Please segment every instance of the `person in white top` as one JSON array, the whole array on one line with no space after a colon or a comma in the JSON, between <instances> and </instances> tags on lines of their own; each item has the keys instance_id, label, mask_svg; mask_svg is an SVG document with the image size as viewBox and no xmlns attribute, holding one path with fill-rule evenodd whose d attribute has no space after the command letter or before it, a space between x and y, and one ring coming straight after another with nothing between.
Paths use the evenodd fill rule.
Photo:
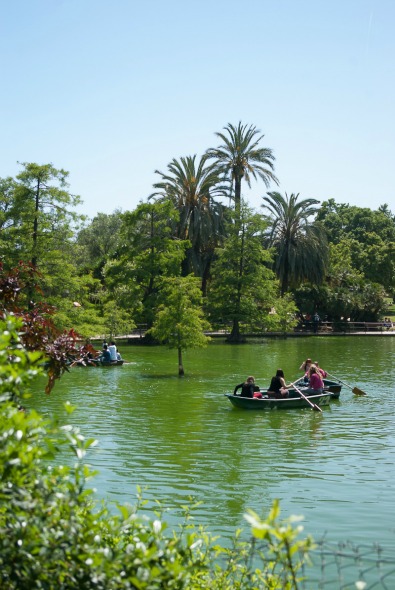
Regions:
<instances>
[{"instance_id":1,"label":"person in white top","mask_svg":"<svg viewBox=\"0 0 395 590\"><path fill-rule=\"evenodd\" d=\"M110 345L108 347L111 357L111 361L116 361L117 359L117 349L114 341L111 341Z\"/></svg>"}]
</instances>

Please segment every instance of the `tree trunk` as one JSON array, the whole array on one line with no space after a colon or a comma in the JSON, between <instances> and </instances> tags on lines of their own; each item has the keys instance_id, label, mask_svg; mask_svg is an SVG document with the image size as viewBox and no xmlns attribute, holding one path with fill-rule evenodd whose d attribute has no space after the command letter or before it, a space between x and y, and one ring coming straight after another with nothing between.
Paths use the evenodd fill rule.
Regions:
<instances>
[{"instance_id":1,"label":"tree trunk","mask_svg":"<svg viewBox=\"0 0 395 590\"><path fill-rule=\"evenodd\" d=\"M241 212L241 184L242 176L238 175L235 175L235 217L237 224L240 220Z\"/></svg>"},{"instance_id":2,"label":"tree trunk","mask_svg":"<svg viewBox=\"0 0 395 590\"><path fill-rule=\"evenodd\" d=\"M178 372L179 376L184 376L184 370L182 360L182 351L181 347L178 347Z\"/></svg>"},{"instance_id":3,"label":"tree trunk","mask_svg":"<svg viewBox=\"0 0 395 590\"><path fill-rule=\"evenodd\" d=\"M32 250L32 266L36 269L37 263L37 251L38 229L38 216L39 208L40 186L40 180L38 180L35 198L35 212L33 224L33 232L32 237L33 241Z\"/></svg>"},{"instance_id":4,"label":"tree trunk","mask_svg":"<svg viewBox=\"0 0 395 590\"><path fill-rule=\"evenodd\" d=\"M231 334L227 337L226 342L234 344L245 343L246 339L241 335L240 331L239 320L234 318Z\"/></svg>"}]
</instances>

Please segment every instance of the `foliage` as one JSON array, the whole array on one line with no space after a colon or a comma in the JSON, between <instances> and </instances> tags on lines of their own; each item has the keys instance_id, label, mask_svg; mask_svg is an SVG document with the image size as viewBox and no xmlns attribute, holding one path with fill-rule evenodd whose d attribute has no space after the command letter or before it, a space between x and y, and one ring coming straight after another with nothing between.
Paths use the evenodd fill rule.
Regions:
<instances>
[{"instance_id":1,"label":"foliage","mask_svg":"<svg viewBox=\"0 0 395 590\"><path fill-rule=\"evenodd\" d=\"M23 296L24 290L28 289L30 293L36 286L36 277L40 274L34 267L21 263L15 268L6 273L1 262L0 265L0 317L6 318L11 314L20 320L19 326L22 330L21 339L24 347L30 351L37 351L42 359L46 359L48 382L45 389L46 393L50 393L56 380L66 371L69 361L77 352L75 346L77 335L73 330L61 333L56 327L52 319L54 308L44 303L29 303L26 307L26 297L24 305ZM9 352L12 358L15 352L12 347Z\"/></svg>"},{"instance_id":2,"label":"foliage","mask_svg":"<svg viewBox=\"0 0 395 590\"><path fill-rule=\"evenodd\" d=\"M395 216L389 211L387 206L383 206L376 211L346 204L338 204L332 198L322 204L317 218L324 224L330 243L336 246L342 242L350 244L351 264L355 271L362 273L366 280L373 283L380 283L389 292L395 292Z\"/></svg>"},{"instance_id":3,"label":"foliage","mask_svg":"<svg viewBox=\"0 0 395 590\"><path fill-rule=\"evenodd\" d=\"M27 298L26 307L32 302L44 302L55 308L52 316L53 322L60 330L69 329L73 326L83 332L88 331L95 333L99 324L95 308L91 301L91 294L98 288L92 282L90 273L84 268L82 274L77 266L79 248L74 241L74 232L83 218L71 209L80 203L80 198L69 193L68 172L56 169L51 164L41 165L24 162L22 171L13 179L0 180L0 193L5 202L0 208L0 249L5 269L10 270L22 262L39 271L34 280L27 283L24 294ZM80 314L75 314L75 300L82 308Z\"/></svg>"},{"instance_id":4,"label":"foliage","mask_svg":"<svg viewBox=\"0 0 395 590\"><path fill-rule=\"evenodd\" d=\"M330 270L324 285L305 285L295 292L295 297L299 307L305 312L313 313L316 309L321 317L325 317L330 321L335 321L346 319L353 321L378 321L387 310L384 288L380 285L366 281L365 277L352 266L352 242L343 239L339 244L332 244L330 248Z\"/></svg>"},{"instance_id":5,"label":"foliage","mask_svg":"<svg viewBox=\"0 0 395 590\"><path fill-rule=\"evenodd\" d=\"M229 123L224 127L225 133L217 132L216 134L224 143L218 147L208 149L206 153L208 157L214 160L215 167L220 175L229 179L234 189L234 193L236 220L239 220L241 205L241 180L245 180L249 187L251 186L251 177L255 179L260 178L267 188L271 180L278 184L278 181L273 172L274 168L273 162L275 158L271 149L258 146L264 135L259 135L260 131L254 126L242 125L241 120L236 127Z\"/></svg>"},{"instance_id":6,"label":"foliage","mask_svg":"<svg viewBox=\"0 0 395 590\"><path fill-rule=\"evenodd\" d=\"M86 486L94 474L84 462L88 452L98 443L93 439L85 439L79 429L70 424L60 425L55 419L45 420L34 411L21 411L16 404L8 401L10 391L26 387L40 371L37 356L24 350L17 332L18 324L11 318L1 325L0 346L0 469L0 587L5 590L122 590L126 588L143 590L176 589L246 590L255 588L296 589L300 576L299 572L313 546L311 538L299 539L301 526L294 527L294 519L280 521L277 501L265 521L251 511L246 517L251 527L251 541L241 541L241 531L237 531L231 548L223 548L202 528L191 524L191 507L185 507L185 520L180 529L169 533L162 517L163 508L159 506L152 520L138 514L143 503L139 487L136 507L119 506L119 515L112 514L106 505L93 501L93 490ZM8 353L11 343L20 362L10 361ZM74 409L67 403L65 407L70 415ZM62 465L57 456L62 450ZM63 462L69 453L70 461Z\"/></svg>"},{"instance_id":7,"label":"foliage","mask_svg":"<svg viewBox=\"0 0 395 590\"><path fill-rule=\"evenodd\" d=\"M51 164L39 165L35 163L21 163L22 170L16 177L12 199L13 227L13 235L16 247L15 251L20 259L32 263L34 267L40 264L52 247L51 242L60 243L72 235L70 228L70 222L77 222L80 217L68 208L80 204L80 197L71 194L68 190L68 172L62 169L57 169Z\"/></svg>"},{"instance_id":8,"label":"foliage","mask_svg":"<svg viewBox=\"0 0 395 590\"><path fill-rule=\"evenodd\" d=\"M190 243L182 240L173 240L171 234L171 224L178 219L178 214L172 203L168 201L163 203L142 203L133 211L124 214L121 235L122 244L120 248L118 257L107 264L104 269L105 283L110 298L121 308L127 311L137 323L144 323L151 327L158 302L159 288L161 277L170 276L178 276L181 271L181 263L185 256L185 250Z\"/></svg>"},{"instance_id":9,"label":"foliage","mask_svg":"<svg viewBox=\"0 0 395 590\"><path fill-rule=\"evenodd\" d=\"M184 370L182 360L182 351L192 348L205 347L210 339L202 332L210 327L208 322L203 318L202 301L202 295L199 286L199 280L191 275L186 277L168 277L162 279L161 300L162 302L158 308L153 326L149 331L158 341L164 342L171 348L176 348L178 352L179 375L184 375Z\"/></svg>"},{"instance_id":10,"label":"foliage","mask_svg":"<svg viewBox=\"0 0 395 590\"><path fill-rule=\"evenodd\" d=\"M262 237L266 227L260 215L253 213L251 209L243 205L241 212L240 225L234 225L229 231L229 235L223 247L217 250L217 259L213 265L212 273L213 278L208 291L207 305L213 322L221 321L225 324L232 323L232 330L229 340L237 342L243 339L240 332L240 326L263 329L281 318L277 315L277 319L269 317L269 312L275 307L278 300L278 284L273 273L268 267L272 261L270 252L262 247Z\"/></svg>"},{"instance_id":11,"label":"foliage","mask_svg":"<svg viewBox=\"0 0 395 590\"><path fill-rule=\"evenodd\" d=\"M296 287L306 280L319 285L323 282L328 264L328 246L325 232L320 224L312 222L311 217L318 211L314 206L320 202L314 199L305 199L298 202L299 194L283 195L277 192L270 192L267 197L263 197L264 202L262 206L269 211L268 245L275 248L275 270L281 284L281 293L285 294L290 287Z\"/></svg>"},{"instance_id":12,"label":"foliage","mask_svg":"<svg viewBox=\"0 0 395 590\"><path fill-rule=\"evenodd\" d=\"M196 163L196 155L172 160L168 166L169 173L165 174L158 170L154 171L162 177L161 181L153 185L156 190L150 197L156 197L162 202L170 199L179 214L178 218L174 226L173 234L176 239L189 240L191 245L186 252L186 256L183 266L185 275L193 272L204 280L207 278L214 249L221 241L225 234L223 206L214 199L226 196L227 192L227 186L221 184L219 174L213 167L207 165L207 156L204 156Z\"/></svg>"},{"instance_id":13,"label":"foliage","mask_svg":"<svg viewBox=\"0 0 395 590\"><path fill-rule=\"evenodd\" d=\"M123 334L127 334L135 328L136 326L134 322L126 311L117 305L116 301L107 301L104 307L104 322L105 334L108 334L110 340L114 338L116 335Z\"/></svg>"},{"instance_id":14,"label":"foliage","mask_svg":"<svg viewBox=\"0 0 395 590\"><path fill-rule=\"evenodd\" d=\"M78 266L82 269L87 270L92 272L94 277L103 280L103 269L108 260L116 254L120 244L120 231L122 223L122 212L116 209L113 214L98 213L89 224L79 231L77 237L77 243L81 249L78 254Z\"/></svg>"}]
</instances>

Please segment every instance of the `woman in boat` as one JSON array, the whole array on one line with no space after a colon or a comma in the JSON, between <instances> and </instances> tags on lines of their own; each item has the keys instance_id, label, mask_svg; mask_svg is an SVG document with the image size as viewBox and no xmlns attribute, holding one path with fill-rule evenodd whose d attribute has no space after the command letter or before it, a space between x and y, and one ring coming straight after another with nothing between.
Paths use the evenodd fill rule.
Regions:
<instances>
[{"instance_id":1,"label":"woman in boat","mask_svg":"<svg viewBox=\"0 0 395 590\"><path fill-rule=\"evenodd\" d=\"M309 393L313 393L317 394L323 392L324 385L321 374L315 365L312 365L309 370L309 386L306 392Z\"/></svg>"},{"instance_id":2,"label":"woman in boat","mask_svg":"<svg viewBox=\"0 0 395 590\"><path fill-rule=\"evenodd\" d=\"M301 365L299 369L300 370L304 372L304 379L305 383L308 383L309 378L308 374L309 370L312 365L312 360L309 358L307 358Z\"/></svg>"},{"instance_id":3,"label":"woman in boat","mask_svg":"<svg viewBox=\"0 0 395 590\"><path fill-rule=\"evenodd\" d=\"M318 361L315 361L314 364L318 370L321 375L322 378L326 378L327 376L327 372L319 366L319 365Z\"/></svg>"},{"instance_id":4,"label":"woman in boat","mask_svg":"<svg viewBox=\"0 0 395 590\"><path fill-rule=\"evenodd\" d=\"M240 384L235 387L233 395L237 395L237 390L241 389L240 397L244 397L253 398L255 392L259 392L260 387L255 384L255 378L252 376L248 376L250 377L247 377L246 381Z\"/></svg>"},{"instance_id":5,"label":"woman in boat","mask_svg":"<svg viewBox=\"0 0 395 590\"><path fill-rule=\"evenodd\" d=\"M284 373L282 369L277 369L275 377L272 377L270 385L267 391L267 395L270 397L274 397L277 399L281 399L289 396L288 388L292 384L286 385Z\"/></svg>"}]
</instances>

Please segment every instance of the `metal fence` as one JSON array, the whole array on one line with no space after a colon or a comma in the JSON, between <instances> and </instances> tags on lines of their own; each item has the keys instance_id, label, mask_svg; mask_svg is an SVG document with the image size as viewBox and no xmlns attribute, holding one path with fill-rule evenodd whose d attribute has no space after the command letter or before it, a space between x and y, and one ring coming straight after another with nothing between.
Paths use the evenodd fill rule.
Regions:
<instances>
[{"instance_id":1,"label":"metal fence","mask_svg":"<svg viewBox=\"0 0 395 590\"><path fill-rule=\"evenodd\" d=\"M357 545L347 541L343 543L335 543L323 540L316 542L317 547L311 554L313 566L304 566L303 571L304 579L298 587L302 590L395 590L395 557L394 550L386 549L377 544L361 544Z\"/></svg>"}]
</instances>

